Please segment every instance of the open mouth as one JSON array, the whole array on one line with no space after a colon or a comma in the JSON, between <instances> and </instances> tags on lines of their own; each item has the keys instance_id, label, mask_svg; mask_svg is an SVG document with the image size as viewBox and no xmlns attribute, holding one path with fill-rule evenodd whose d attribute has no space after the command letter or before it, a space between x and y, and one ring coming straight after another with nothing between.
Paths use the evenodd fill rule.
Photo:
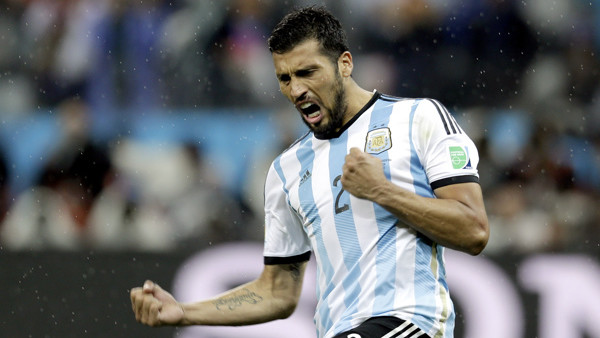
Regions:
<instances>
[{"instance_id":1,"label":"open mouth","mask_svg":"<svg viewBox=\"0 0 600 338\"><path fill-rule=\"evenodd\" d=\"M315 123L320 121L321 116L321 112L320 107L316 104L309 102L305 102L298 107L304 116L305 120L310 123Z\"/></svg>"}]
</instances>

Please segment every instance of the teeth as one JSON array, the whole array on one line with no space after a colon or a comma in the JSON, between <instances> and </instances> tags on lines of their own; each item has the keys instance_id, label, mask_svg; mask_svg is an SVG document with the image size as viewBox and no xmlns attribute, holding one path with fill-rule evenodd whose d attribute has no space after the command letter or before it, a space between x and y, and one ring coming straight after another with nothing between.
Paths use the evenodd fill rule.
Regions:
<instances>
[{"instance_id":1,"label":"teeth","mask_svg":"<svg viewBox=\"0 0 600 338\"><path fill-rule=\"evenodd\" d=\"M316 112L310 114L307 116L311 118L319 115L320 111L316 111Z\"/></svg>"},{"instance_id":2,"label":"teeth","mask_svg":"<svg viewBox=\"0 0 600 338\"><path fill-rule=\"evenodd\" d=\"M309 102L305 102L307 103L303 103L300 107L301 109L305 109L311 106L313 104Z\"/></svg>"}]
</instances>

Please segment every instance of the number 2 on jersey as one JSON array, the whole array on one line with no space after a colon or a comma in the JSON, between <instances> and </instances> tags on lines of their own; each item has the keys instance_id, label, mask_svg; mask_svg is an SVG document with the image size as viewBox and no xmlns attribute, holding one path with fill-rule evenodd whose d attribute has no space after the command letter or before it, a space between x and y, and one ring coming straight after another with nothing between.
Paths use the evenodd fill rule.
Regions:
<instances>
[{"instance_id":1,"label":"number 2 on jersey","mask_svg":"<svg viewBox=\"0 0 600 338\"><path fill-rule=\"evenodd\" d=\"M339 205L340 201L340 199L345 190L340 185L340 189L337 195L335 203L335 213L338 214L345 211L349 210L349 206L348 204L344 204L341 206ZM341 179L341 175L339 175L334 179L333 183L334 187L337 187L339 182Z\"/></svg>"}]
</instances>

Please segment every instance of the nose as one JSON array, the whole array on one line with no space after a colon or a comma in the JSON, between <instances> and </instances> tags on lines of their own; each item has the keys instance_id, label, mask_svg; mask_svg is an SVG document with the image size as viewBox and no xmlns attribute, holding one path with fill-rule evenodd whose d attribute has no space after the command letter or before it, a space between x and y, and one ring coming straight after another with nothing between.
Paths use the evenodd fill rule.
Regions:
<instances>
[{"instance_id":1,"label":"nose","mask_svg":"<svg viewBox=\"0 0 600 338\"><path fill-rule=\"evenodd\" d=\"M292 79L290 85L290 94L294 102L301 98L306 94L307 90L306 86L302 84L302 82L297 79L293 78Z\"/></svg>"}]
</instances>

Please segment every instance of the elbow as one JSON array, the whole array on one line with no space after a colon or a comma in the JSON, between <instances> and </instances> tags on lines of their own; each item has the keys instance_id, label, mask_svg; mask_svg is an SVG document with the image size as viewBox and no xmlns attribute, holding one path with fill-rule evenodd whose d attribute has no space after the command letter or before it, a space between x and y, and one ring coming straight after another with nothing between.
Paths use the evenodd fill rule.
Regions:
<instances>
[{"instance_id":1,"label":"elbow","mask_svg":"<svg viewBox=\"0 0 600 338\"><path fill-rule=\"evenodd\" d=\"M293 297L286 297L278 300L276 305L277 311L277 319L285 319L291 316L294 312L296 308L298 303L298 299L293 299Z\"/></svg>"},{"instance_id":2,"label":"elbow","mask_svg":"<svg viewBox=\"0 0 600 338\"><path fill-rule=\"evenodd\" d=\"M281 313L281 318L279 319L285 319L291 316L294 312L296 308L296 305L292 305L294 306L289 306L283 309Z\"/></svg>"},{"instance_id":3,"label":"elbow","mask_svg":"<svg viewBox=\"0 0 600 338\"><path fill-rule=\"evenodd\" d=\"M484 249L487 244L487 239L483 240L483 239L475 241L467 248L466 248L465 252L473 256L476 256L480 254Z\"/></svg>"},{"instance_id":4,"label":"elbow","mask_svg":"<svg viewBox=\"0 0 600 338\"><path fill-rule=\"evenodd\" d=\"M464 251L469 254L473 256L479 255L483 251L487 244L489 239L489 226L487 220L479 222L478 226L476 226L474 231L468 244Z\"/></svg>"},{"instance_id":5,"label":"elbow","mask_svg":"<svg viewBox=\"0 0 600 338\"><path fill-rule=\"evenodd\" d=\"M280 316L279 315L279 319L285 319L289 317L293 314L296 309L296 305L295 303L291 303L287 305L282 307L279 312Z\"/></svg>"}]
</instances>

